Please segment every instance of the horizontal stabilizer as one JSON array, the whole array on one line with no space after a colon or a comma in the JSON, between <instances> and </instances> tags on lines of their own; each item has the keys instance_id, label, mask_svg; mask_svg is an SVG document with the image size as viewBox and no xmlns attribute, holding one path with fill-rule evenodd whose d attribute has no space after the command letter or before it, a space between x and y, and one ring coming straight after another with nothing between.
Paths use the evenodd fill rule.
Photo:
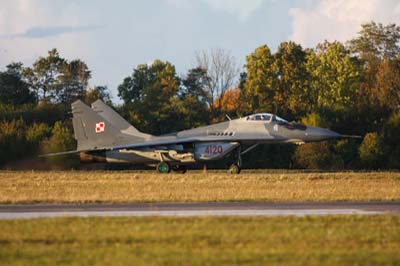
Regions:
<instances>
[{"instance_id":1,"label":"horizontal stabilizer","mask_svg":"<svg viewBox=\"0 0 400 266\"><path fill-rule=\"evenodd\" d=\"M42 154L37 157L50 157L57 156L68 155L80 153L82 151L75 150L71 150L73 151L68 151L55 153L43 154Z\"/></svg>"}]
</instances>

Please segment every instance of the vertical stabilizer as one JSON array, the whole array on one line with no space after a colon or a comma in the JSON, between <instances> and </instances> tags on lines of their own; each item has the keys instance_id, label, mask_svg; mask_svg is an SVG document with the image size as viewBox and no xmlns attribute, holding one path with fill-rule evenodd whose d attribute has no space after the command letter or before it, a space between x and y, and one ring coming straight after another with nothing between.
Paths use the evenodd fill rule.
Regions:
<instances>
[{"instance_id":1,"label":"vertical stabilizer","mask_svg":"<svg viewBox=\"0 0 400 266\"><path fill-rule=\"evenodd\" d=\"M139 131L123 118L115 111L110 107L100 100L96 100L98 101L93 102L91 106L94 111L107 120L118 130L125 134L137 137L139 138L148 139L152 137L152 135L146 134Z\"/></svg>"},{"instance_id":2,"label":"vertical stabilizer","mask_svg":"<svg viewBox=\"0 0 400 266\"><path fill-rule=\"evenodd\" d=\"M77 150L88 150L107 149L115 146L128 144L134 142L122 134L106 119L95 112L88 106L79 100L72 103L73 123L75 137L78 143Z\"/></svg>"}]
</instances>

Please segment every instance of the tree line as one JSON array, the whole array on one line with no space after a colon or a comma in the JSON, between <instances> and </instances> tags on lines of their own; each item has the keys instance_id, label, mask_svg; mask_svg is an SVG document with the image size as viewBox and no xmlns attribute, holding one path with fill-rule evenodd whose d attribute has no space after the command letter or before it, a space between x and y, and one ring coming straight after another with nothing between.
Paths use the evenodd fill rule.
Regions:
<instances>
[{"instance_id":1,"label":"tree line","mask_svg":"<svg viewBox=\"0 0 400 266\"><path fill-rule=\"evenodd\" d=\"M130 75L122 80L118 88L118 95L124 103L113 107L140 130L153 134L163 134L226 120L225 115L235 118L258 112L268 112L275 113L289 120L316 126L327 127L344 134L365 136L363 140L342 140L331 142L312 143L300 146L284 145L265 145L244 156L244 165L248 167L269 168L356 169L371 168L375 169L400 168L400 46L400 27L395 24L383 25L379 23L372 22L362 25L358 36L344 43L324 41L313 48L304 48L295 42L282 42L274 53L267 45L260 45L246 57L243 69L228 51L220 49L196 53L196 66L180 76L171 62L156 60L150 64L142 64L135 67ZM44 57L40 57L29 68L20 63L11 63L0 74L0 164L39 153L75 149L69 110L71 102L80 99L89 104L98 98L112 105L107 86L87 87L92 73L81 59L69 61L62 58L54 48Z\"/></svg>"}]
</instances>

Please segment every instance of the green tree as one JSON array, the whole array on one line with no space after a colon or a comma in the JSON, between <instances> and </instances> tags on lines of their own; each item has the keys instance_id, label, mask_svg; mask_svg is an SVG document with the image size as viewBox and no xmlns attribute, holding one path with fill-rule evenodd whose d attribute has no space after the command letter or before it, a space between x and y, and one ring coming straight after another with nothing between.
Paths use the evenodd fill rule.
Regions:
<instances>
[{"instance_id":1,"label":"green tree","mask_svg":"<svg viewBox=\"0 0 400 266\"><path fill-rule=\"evenodd\" d=\"M279 45L278 50L274 55L274 65L276 77L276 85L274 89L274 95L273 100L274 108L274 112L290 119L304 115L308 108L308 73L306 67L306 53L301 46L292 42L284 42Z\"/></svg>"},{"instance_id":2,"label":"green tree","mask_svg":"<svg viewBox=\"0 0 400 266\"><path fill-rule=\"evenodd\" d=\"M335 144L328 141L318 142L308 143L303 145L297 146L293 155L293 162L296 167L312 169L340 169L344 167L344 161L341 157L337 152L335 148ZM318 113L312 113L301 119L301 122L306 125L322 127L329 127L329 123L322 118Z\"/></svg>"},{"instance_id":3,"label":"green tree","mask_svg":"<svg viewBox=\"0 0 400 266\"><path fill-rule=\"evenodd\" d=\"M358 140L352 139L344 139L332 143L334 151L340 157L343 162L343 166L347 169L351 169L358 168L359 166L359 162L358 151L360 144Z\"/></svg>"},{"instance_id":4,"label":"green tree","mask_svg":"<svg viewBox=\"0 0 400 266\"><path fill-rule=\"evenodd\" d=\"M180 110L181 110L180 115L183 121L183 128L186 129L200 126L204 125L208 123L210 118L210 111L207 105L208 104L206 87L209 79L206 70L199 67L189 70L187 75L182 81L182 85L178 93L180 101L179 100Z\"/></svg>"},{"instance_id":5,"label":"green tree","mask_svg":"<svg viewBox=\"0 0 400 266\"><path fill-rule=\"evenodd\" d=\"M29 86L17 74L12 72L8 70L8 71L4 72L0 72L0 103L8 104L13 105L19 105L29 103L34 103L36 99L33 93L29 90Z\"/></svg>"},{"instance_id":6,"label":"green tree","mask_svg":"<svg viewBox=\"0 0 400 266\"><path fill-rule=\"evenodd\" d=\"M400 105L400 58L395 60L382 60L378 67L376 75L376 82L374 87L370 95L370 102L375 100L378 106L379 104L380 109L386 111L386 114L391 113L397 109Z\"/></svg>"},{"instance_id":7,"label":"green tree","mask_svg":"<svg viewBox=\"0 0 400 266\"><path fill-rule=\"evenodd\" d=\"M311 126L328 128L331 126L328 121L327 121L319 114L315 112L311 113L302 118L301 121L302 124Z\"/></svg>"},{"instance_id":8,"label":"green tree","mask_svg":"<svg viewBox=\"0 0 400 266\"><path fill-rule=\"evenodd\" d=\"M385 149L386 153L385 154L387 163L387 167L391 168L395 168L400 169L400 145L399 147L400 139L400 110L392 113L391 115L385 122L382 135L383 135L383 139L382 144L385 145Z\"/></svg>"},{"instance_id":9,"label":"green tree","mask_svg":"<svg viewBox=\"0 0 400 266\"><path fill-rule=\"evenodd\" d=\"M349 41L349 46L351 51L359 55L359 56L370 64L379 63L380 59L386 58L387 59L393 59L397 58L400 53L400 27L395 24L384 25L380 23L376 23L372 21L368 23L362 24L362 28L360 32L358 37Z\"/></svg>"},{"instance_id":10,"label":"green tree","mask_svg":"<svg viewBox=\"0 0 400 266\"><path fill-rule=\"evenodd\" d=\"M23 77L23 69L24 71L23 63L19 62L15 62L8 64L6 67L6 71L7 73L12 74L21 78Z\"/></svg>"},{"instance_id":11,"label":"green tree","mask_svg":"<svg viewBox=\"0 0 400 266\"><path fill-rule=\"evenodd\" d=\"M268 46L264 45L259 47L251 54L246 57L246 65L245 65L247 76L242 93L244 94L242 98L245 104L245 112L258 112L267 111L272 112L275 110L274 99L274 91L276 79L276 71L274 65L274 59Z\"/></svg>"},{"instance_id":12,"label":"green tree","mask_svg":"<svg viewBox=\"0 0 400 266\"><path fill-rule=\"evenodd\" d=\"M341 43L337 42L330 43L326 41L318 45L314 53L309 53L307 60L307 69L310 74L310 94L312 111L318 111L324 108L336 110L344 108L351 109L354 105L354 97L357 91L362 71L361 65L356 58L351 56L349 51Z\"/></svg>"},{"instance_id":13,"label":"green tree","mask_svg":"<svg viewBox=\"0 0 400 266\"><path fill-rule=\"evenodd\" d=\"M207 77L205 70L199 68L191 69L183 80L178 78L174 66L168 62L163 62L159 60L155 60L152 65L139 65L133 72L131 76L125 78L122 84L118 87L119 95L124 101L123 112L133 124L143 131L155 134L161 134L190 128L206 124L209 119L209 111L205 94L204 88Z\"/></svg>"},{"instance_id":14,"label":"green tree","mask_svg":"<svg viewBox=\"0 0 400 266\"><path fill-rule=\"evenodd\" d=\"M362 25L362 28L357 37L348 42L350 50L362 60L363 64L363 73L359 91L357 95L357 109L360 122L358 127L363 128L363 132L374 131L379 131L390 114L395 108L398 97L398 69L400 54L400 27L394 24L383 25L379 23L371 22ZM368 112L368 116L364 115Z\"/></svg>"},{"instance_id":15,"label":"green tree","mask_svg":"<svg viewBox=\"0 0 400 266\"><path fill-rule=\"evenodd\" d=\"M141 100L144 96L144 89L149 86L150 86L155 82L156 76L156 69L155 64L162 64L162 61L157 60L150 66L146 64L139 65L133 70L132 74L124 79L122 83L118 87L118 96L123 100L126 105L128 105Z\"/></svg>"},{"instance_id":16,"label":"green tree","mask_svg":"<svg viewBox=\"0 0 400 266\"><path fill-rule=\"evenodd\" d=\"M28 83L32 91L34 91L36 96L39 101L47 101L53 103L62 103L67 106L76 99L84 99L89 79L91 78L91 73L86 63L79 59L69 61L61 57L56 49L54 49L49 51L47 57L41 57L35 61L32 67L24 68L22 72L24 80Z\"/></svg>"},{"instance_id":17,"label":"green tree","mask_svg":"<svg viewBox=\"0 0 400 266\"><path fill-rule=\"evenodd\" d=\"M184 96L179 98L175 97L171 99L171 103L170 106L174 109L171 112L172 117L175 117L176 121L174 121L174 127L169 130L170 132L193 128L206 125L209 120L209 112L208 108L205 103L202 103L198 98L191 94L188 94Z\"/></svg>"},{"instance_id":18,"label":"green tree","mask_svg":"<svg viewBox=\"0 0 400 266\"><path fill-rule=\"evenodd\" d=\"M22 119L17 119L19 120L5 121L0 122L0 164L10 161L23 158L27 156L27 144L25 140L25 136L26 124Z\"/></svg>"},{"instance_id":19,"label":"green tree","mask_svg":"<svg viewBox=\"0 0 400 266\"><path fill-rule=\"evenodd\" d=\"M58 77L60 84L59 90L57 92L57 101L68 105L74 101L78 99L84 99L89 80L91 77L91 73L87 66L84 62L79 59L77 59L70 62L64 61L60 68L60 74Z\"/></svg>"},{"instance_id":20,"label":"green tree","mask_svg":"<svg viewBox=\"0 0 400 266\"><path fill-rule=\"evenodd\" d=\"M344 163L340 156L335 153L332 146L327 141L323 142L308 143L304 145L297 147L293 156L294 165L301 168L312 169L324 169L326 170L341 169L344 167Z\"/></svg>"},{"instance_id":21,"label":"green tree","mask_svg":"<svg viewBox=\"0 0 400 266\"><path fill-rule=\"evenodd\" d=\"M26 128L25 137L27 144L28 142L31 149L32 150L28 153L31 154L37 154L39 151L40 146L41 142L45 140L50 135L51 131L51 129L47 124L43 123L35 123Z\"/></svg>"},{"instance_id":22,"label":"green tree","mask_svg":"<svg viewBox=\"0 0 400 266\"><path fill-rule=\"evenodd\" d=\"M210 78L207 74L207 70L200 67L197 67L189 70L187 75L186 76L182 81L183 86L180 91L180 94L183 96L190 94L192 95L204 103L207 103L207 90L206 88Z\"/></svg>"},{"instance_id":23,"label":"green tree","mask_svg":"<svg viewBox=\"0 0 400 266\"><path fill-rule=\"evenodd\" d=\"M370 168L375 169L380 167L383 165L382 161L384 153L381 141L377 133L368 133L364 138L364 139L359 148L359 153L360 159L362 163L365 168Z\"/></svg>"},{"instance_id":24,"label":"green tree","mask_svg":"<svg viewBox=\"0 0 400 266\"><path fill-rule=\"evenodd\" d=\"M60 84L59 80L60 70L64 63L65 63L65 59L61 58L57 50L53 49L48 52L48 57L41 57L37 60L35 62L32 67L24 68L23 75L27 82L35 93L38 100L55 100L57 93L60 89Z\"/></svg>"},{"instance_id":25,"label":"green tree","mask_svg":"<svg viewBox=\"0 0 400 266\"><path fill-rule=\"evenodd\" d=\"M54 125L51 131L51 135L50 139L43 142L42 146L45 153L52 153L73 150L76 148L76 142L70 129L64 125L61 121L57 121Z\"/></svg>"},{"instance_id":26,"label":"green tree","mask_svg":"<svg viewBox=\"0 0 400 266\"><path fill-rule=\"evenodd\" d=\"M175 126L181 121L177 121L176 116L177 108L176 110L177 97L180 81L175 71L175 67L168 62L163 62L159 60L155 60L152 65L140 65L135 69L130 77L125 78L122 84L118 87L119 95L123 100L131 121L144 131L156 134L165 133L180 127Z\"/></svg>"},{"instance_id":27,"label":"green tree","mask_svg":"<svg viewBox=\"0 0 400 266\"><path fill-rule=\"evenodd\" d=\"M72 132L69 126L62 122L58 120L54 125L51 131L51 137L42 141L40 146L43 153L53 153L67 151L76 149L76 141ZM59 156L49 157L45 158L50 161L58 167L65 168L73 168L78 166L79 161L76 156L63 155L65 156Z\"/></svg>"},{"instance_id":28,"label":"green tree","mask_svg":"<svg viewBox=\"0 0 400 266\"><path fill-rule=\"evenodd\" d=\"M109 92L107 86L95 86L90 89L86 91L85 95L84 102L90 105L90 104L99 99L109 105L112 105L111 97Z\"/></svg>"}]
</instances>

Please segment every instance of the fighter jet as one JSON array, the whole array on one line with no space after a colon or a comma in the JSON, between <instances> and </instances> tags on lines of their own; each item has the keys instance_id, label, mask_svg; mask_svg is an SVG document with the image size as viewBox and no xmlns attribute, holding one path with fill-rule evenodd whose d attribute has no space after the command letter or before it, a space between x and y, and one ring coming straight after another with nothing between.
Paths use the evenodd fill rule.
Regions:
<instances>
[{"instance_id":1,"label":"fighter jet","mask_svg":"<svg viewBox=\"0 0 400 266\"><path fill-rule=\"evenodd\" d=\"M229 168L230 173L240 174L242 166L242 155L250 151L260 144L283 143L302 144L311 142L350 137L358 137L342 135L328 129L291 123L272 113L257 113L240 118L201 127L158 136L142 133L124 119L110 107L98 100L90 107L79 100L72 103L74 137L77 141L77 150L45 155L46 156L61 155L79 153L82 162L99 162L141 164L155 166L159 173L179 172L185 173L188 165L199 163L204 163L225 158L232 155L234 161Z\"/></svg>"}]
</instances>

